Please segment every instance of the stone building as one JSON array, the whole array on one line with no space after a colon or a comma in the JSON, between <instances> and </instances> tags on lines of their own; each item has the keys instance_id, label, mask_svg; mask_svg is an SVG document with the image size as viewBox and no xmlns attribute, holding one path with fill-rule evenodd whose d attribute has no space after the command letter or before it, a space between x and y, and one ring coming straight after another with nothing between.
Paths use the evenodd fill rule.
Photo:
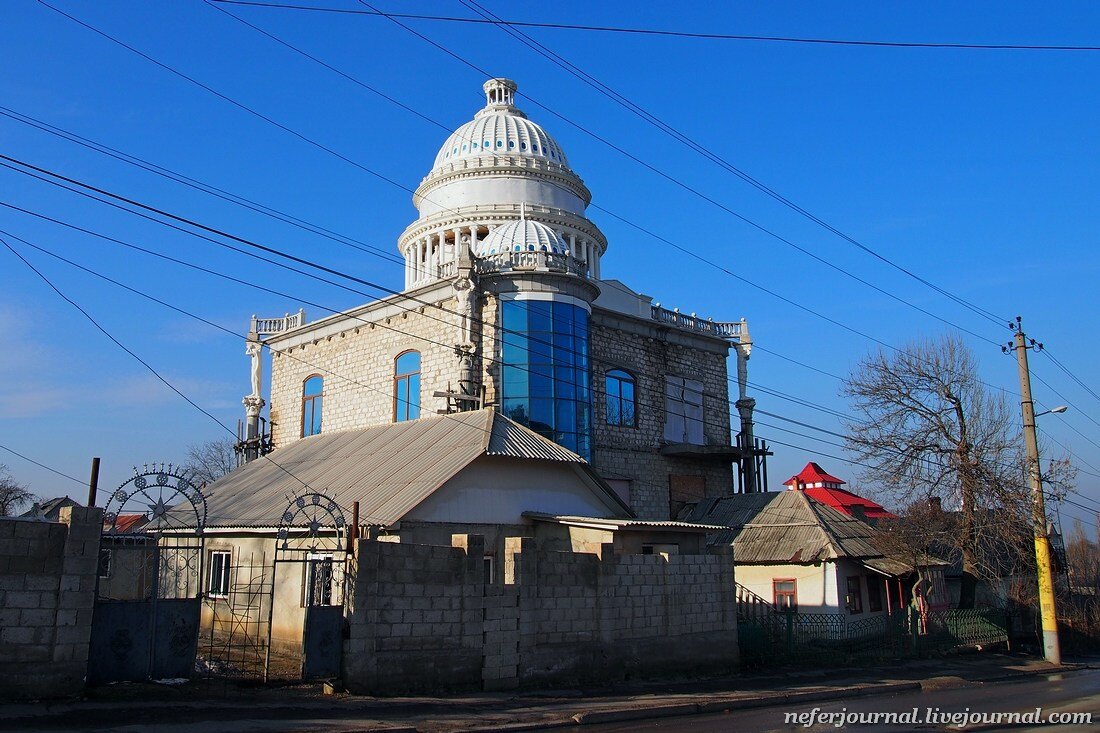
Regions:
<instances>
[{"instance_id":1,"label":"stone building","mask_svg":"<svg viewBox=\"0 0 1100 733\"><path fill-rule=\"evenodd\" d=\"M669 519L687 502L734 493L736 465L745 491L754 491L760 452L752 438L752 400L745 395L745 367L751 346L745 322L720 323L666 309L616 280L603 278L600 261L610 244L586 212L592 196L554 139L515 105L516 84L505 78L485 82L486 106L445 141L412 200L420 214L397 240L406 264L403 289L391 296L308 323L303 312L274 319L253 318L247 351L252 357L252 393L244 400L248 421L239 447L247 459L322 431L341 431L493 406L506 416L584 457L640 518ZM271 351L270 431L262 425L262 348ZM736 403L731 402L726 362L732 347L737 357L740 389ZM738 435L731 433L731 407L739 409Z\"/></svg>"}]
</instances>

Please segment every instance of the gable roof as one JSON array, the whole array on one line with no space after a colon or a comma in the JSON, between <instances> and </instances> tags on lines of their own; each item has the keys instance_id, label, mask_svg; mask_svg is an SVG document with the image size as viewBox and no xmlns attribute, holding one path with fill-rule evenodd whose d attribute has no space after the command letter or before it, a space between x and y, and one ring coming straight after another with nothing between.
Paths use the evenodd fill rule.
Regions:
<instances>
[{"instance_id":1,"label":"gable roof","mask_svg":"<svg viewBox=\"0 0 1100 733\"><path fill-rule=\"evenodd\" d=\"M79 503L67 496L63 496L46 500L39 503L35 503L29 510L19 516L26 518L38 517L56 519L58 514L62 508L73 506L81 506Z\"/></svg>"},{"instance_id":2,"label":"gable roof","mask_svg":"<svg viewBox=\"0 0 1100 733\"><path fill-rule=\"evenodd\" d=\"M296 441L266 457L252 461L211 484L204 490L207 500L207 527L276 527L291 495L305 491L322 491L346 509L356 501L360 502L360 519L364 524L393 525L480 456L508 457L570 464L628 517L631 511L591 468L583 458L489 408L347 431L317 434Z\"/></svg>"},{"instance_id":3,"label":"gable roof","mask_svg":"<svg viewBox=\"0 0 1100 733\"><path fill-rule=\"evenodd\" d=\"M711 539L712 544L733 544L735 563L811 563L823 560L842 558L858 559L883 557L883 553L873 545L875 530L866 523L813 500L801 491L783 491L739 495L705 500L688 506L678 519L683 521L727 527Z\"/></svg>"},{"instance_id":4,"label":"gable roof","mask_svg":"<svg viewBox=\"0 0 1100 733\"><path fill-rule=\"evenodd\" d=\"M801 472L787 480L783 485L798 487L804 484L807 485L831 483L838 486L847 483L841 479L831 475L824 470L820 465L815 462L808 462Z\"/></svg>"}]
</instances>

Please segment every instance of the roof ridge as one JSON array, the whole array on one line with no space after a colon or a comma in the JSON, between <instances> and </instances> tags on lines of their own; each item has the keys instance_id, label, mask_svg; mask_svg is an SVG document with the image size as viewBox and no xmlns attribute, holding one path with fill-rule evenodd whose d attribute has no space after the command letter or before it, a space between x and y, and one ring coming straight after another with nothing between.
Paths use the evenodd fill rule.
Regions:
<instances>
[{"instance_id":1,"label":"roof ridge","mask_svg":"<svg viewBox=\"0 0 1100 733\"><path fill-rule=\"evenodd\" d=\"M828 526L825 520L817 510L814 504L818 502L811 497L807 496L804 491L795 492L806 505L806 506L816 521L816 525L825 536L827 541L826 545L830 547L835 557L846 557L847 553L843 549L843 545L835 534Z\"/></svg>"}]
</instances>

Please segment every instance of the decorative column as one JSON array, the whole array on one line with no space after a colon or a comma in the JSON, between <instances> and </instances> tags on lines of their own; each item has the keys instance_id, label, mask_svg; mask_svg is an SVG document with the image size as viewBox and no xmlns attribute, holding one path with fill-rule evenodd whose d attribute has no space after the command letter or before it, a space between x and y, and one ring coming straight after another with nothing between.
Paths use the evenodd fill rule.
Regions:
<instances>
[{"instance_id":1,"label":"decorative column","mask_svg":"<svg viewBox=\"0 0 1100 733\"><path fill-rule=\"evenodd\" d=\"M739 339L734 345L737 361L738 394L739 398L735 403L740 419L740 430L738 441L741 452L741 468L744 481L744 489L746 493L755 493L767 488L759 486L756 465L755 443L753 427L753 414L756 403L754 399L747 395L747 366L753 344L746 321L742 319Z\"/></svg>"},{"instance_id":2,"label":"decorative column","mask_svg":"<svg viewBox=\"0 0 1100 733\"><path fill-rule=\"evenodd\" d=\"M570 232L568 236L568 241L571 255L574 259L578 259L576 236L575 232Z\"/></svg>"},{"instance_id":3,"label":"decorative column","mask_svg":"<svg viewBox=\"0 0 1100 733\"><path fill-rule=\"evenodd\" d=\"M246 344L246 354L251 358L251 393L241 400L246 412L246 430L242 446L245 463L260 457L261 439L259 423L260 419L260 413L265 403L261 395L262 385L262 346L258 336L255 332L250 332L247 337Z\"/></svg>"}]
</instances>

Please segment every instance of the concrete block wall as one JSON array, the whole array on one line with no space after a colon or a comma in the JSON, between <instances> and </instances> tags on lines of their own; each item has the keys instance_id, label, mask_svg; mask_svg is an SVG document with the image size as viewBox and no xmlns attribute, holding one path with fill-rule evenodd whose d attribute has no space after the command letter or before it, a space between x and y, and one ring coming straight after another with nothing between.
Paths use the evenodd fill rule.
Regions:
<instances>
[{"instance_id":1,"label":"concrete block wall","mask_svg":"<svg viewBox=\"0 0 1100 733\"><path fill-rule=\"evenodd\" d=\"M61 510L59 523L0 518L0 698L45 698L77 695L82 690L86 673L94 601L103 510L94 508L69 507Z\"/></svg>"},{"instance_id":2,"label":"concrete block wall","mask_svg":"<svg viewBox=\"0 0 1100 733\"><path fill-rule=\"evenodd\" d=\"M583 681L606 682L637 675L736 669L738 657L732 559L728 555L616 556L607 544L602 559L593 554L541 551L532 538L507 538L504 585L483 584L484 539L476 535L455 535L452 548L361 540L353 564L349 611L350 633L344 656L344 683L352 692L382 694L459 689L495 690Z\"/></svg>"}]
</instances>

